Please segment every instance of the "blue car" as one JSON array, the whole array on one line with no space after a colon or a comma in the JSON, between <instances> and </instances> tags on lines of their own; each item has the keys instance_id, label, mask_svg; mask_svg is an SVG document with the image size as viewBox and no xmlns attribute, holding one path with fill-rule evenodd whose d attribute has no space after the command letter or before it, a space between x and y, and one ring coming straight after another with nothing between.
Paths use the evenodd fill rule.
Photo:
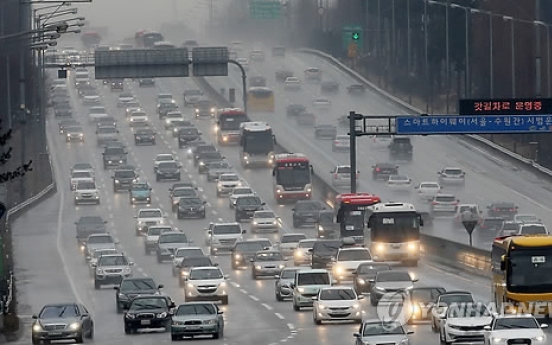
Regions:
<instances>
[{"instance_id":1,"label":"blue car","mask_svg":"<svg viewBox=\"0 0 552 345\"><path fill-rule=\"evenodd\" d=\"M131 186L130 193L130 205L139 204L151 204L151 192L152 188L150 187L149 183L145 182L133 182Z\"/></svg>"}]
</instances>

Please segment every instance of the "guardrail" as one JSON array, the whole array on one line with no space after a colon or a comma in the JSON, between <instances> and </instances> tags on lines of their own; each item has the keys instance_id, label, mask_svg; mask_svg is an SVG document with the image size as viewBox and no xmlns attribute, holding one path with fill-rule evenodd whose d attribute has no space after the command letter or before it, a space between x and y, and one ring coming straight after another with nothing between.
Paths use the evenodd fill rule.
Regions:
<instances>
[{"instance_id":1,"label":"guardrail","mask_svg":"<svg viewBox=\"0 0 552 345\"><path fill-rule=\"evenodd\" d=\"M304 48L299 48L297 52L314 55L323 58L346 73L351 77L371 89L371 91L380 95L399 106L405 111L416 114L423 114L425 112L413 106L394 96L388 92L380 88L362 76L357 72L353 70L334 57L324 52L312 49ZM509 150L481 136L469 134L465 137L467 137L496 151L524 165L534 169L534 171L542 174L549 178L552 178L552 170L545 167L537 163L533 160L525 158L520 155Z\"/></svg>"},{"instance_id":2,"label":"guardrail","mask_svg":"<svg viewBox=\"0 0 552 345\"><path fill-rule=\"evenodd\" d=\"M482 250L434 236L421 234L421 250L424 256L430 257L433 262L437 262L441 264L484 276L489 276L491 263L489 251ZM324 201L333 205L336 197L339 193L319 176L314 172L313 179L313 187L321 193ZM231 103L203 78L199 77L193 77L198 85L214 100L221 106L226 107L230 107ZM286 149L279 142L276 149L281 152L294 152Z\"/></svg>"}]
</instances>

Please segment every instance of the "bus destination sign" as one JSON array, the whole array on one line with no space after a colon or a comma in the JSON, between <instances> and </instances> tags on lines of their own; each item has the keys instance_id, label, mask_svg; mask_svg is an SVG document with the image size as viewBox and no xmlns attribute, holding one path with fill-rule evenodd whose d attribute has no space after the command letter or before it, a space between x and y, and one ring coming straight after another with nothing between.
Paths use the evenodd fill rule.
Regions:
<instances>
[{"instance_id":1,"label":"bus destination sign","mask_svg":"<svg viewBox=\"0 0 552 345\"><path fill-rule=\"evenodd\" d=\"M552 114L552 98L538 98L536 99L465 99L459 100L459 115L529 115Z\"/></svg>"},{"instance_id":2,"label":"bus destination sign","mask_svg":"<svg viewBox=\"0 0 552 345\"><path fill-rule=\"evenodd\" d=\"M277 168L280 169L284 169L303 168L308 168L308 163L306 162L301 162L297 161L295 162L278 162L277 164Z\"/></svg>"}]
</instances>

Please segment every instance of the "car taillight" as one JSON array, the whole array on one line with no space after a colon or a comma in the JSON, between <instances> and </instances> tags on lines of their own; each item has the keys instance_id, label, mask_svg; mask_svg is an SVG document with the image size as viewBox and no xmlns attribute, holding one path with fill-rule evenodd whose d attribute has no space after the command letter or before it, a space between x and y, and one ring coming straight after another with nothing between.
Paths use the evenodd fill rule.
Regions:
<instances>
[{"instance_id":1,"label":"car taillight","mask_svg":"<svg viewBox=\"0 0 552 345\"><path fill-rule=\"evenodd\" d=\"M513 212L516 210L513 208L511 208L510 211Z\"/></svg>"},{"instance_id":2,"label":"car taillight","mask_svg":"<svg viewBox=\"0 0 552 345\"><path fill-rule=\"evenodd\" d=\"M380 172L381 169L380 168L376 168L375 170L376 172Z\"/></svg>"},{"instance_id":3,"label":"car taillight","mask_svg":"<svg viewBox=\"0 0 552 345\"><path fill-rule=\"evenodd\" d=\"M499 210L496 208L493 209L494 212L498 212Z\"/></svg>"},{"instance_id":4,"label":"car taillight","mask_svg":"<svg viewBox=\"0 0 552 345\"><path fill-rule=\"evenodd\" d=\"M336 173L333 175L334 179L337 179L338 178L338 174Z\"/></svg>"},{"instance_id":5,"label":"car taillight","mask_svg":"<svg viewBox=\"0 0 552 345\"><path fill-rule=\"evenodd\" d=\"M458 205L458 202L453 202L453 205Z\"/></svg>"},{"instance_id":6,"label":"car taillight","mask_svg":"<svg viewBox=\"0 0 552 345\"><path fill-rule=\"evenodd\" d=\"M434 201L432 203L433 205L437 205L438 203Z\"/></svg>"},{"instance_id":7,"label":"car taillight","mask_svg":"<svg viewBox=\"0 0 552 345\"><path fill-rule=\"evenodd\" d=\"M359 173L356 173L356 177L358 180L359 176Z\"/></svg>"},{"instance_id":8,"label":"car taillight","mask_svg":"<svg viewBox=\"0 0 552 345\"><path fill-rule=\"evenodd\" d=\"M334 143L335 144L339 144L339 141L335 140Z\"/></svg>"}]
</instances>

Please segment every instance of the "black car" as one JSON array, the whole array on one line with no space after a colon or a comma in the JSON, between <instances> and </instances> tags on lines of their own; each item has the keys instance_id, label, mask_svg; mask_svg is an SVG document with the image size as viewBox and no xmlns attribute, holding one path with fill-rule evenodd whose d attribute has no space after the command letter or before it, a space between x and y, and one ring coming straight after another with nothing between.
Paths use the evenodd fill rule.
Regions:
<instances>
[{"instance_id":1,"label":"black car","mask_svg":"<svg viewBox=\"0 0 552 345\"><path fill-rule=\"evenodd\" d=\"M390 163L377 163L376 165L372 166L373 170L372 171L372 178L375 180L382 180L387 181L389 180L389 176L394 175L398 175L399 173L398 166L395 165Z\"/></svg>"},{"instance_id":2,"label":"black car","mask_svg":"<svg viewBox=\"0 0 552 345\"><path fill-rule=\"evenodd\" d=\"M205 256L188 256L183 258L181 263L178 265L179 269L179 286L183 288L186 282L186 278L189 274L190 270L195 267L215 267L219 265L212 262L211 257L203 255Z\"/></svg>"},{"instance_id":3,"label":"black car","mask_svg":"<svg viewBox=\"0 0 552 345\"><path fill-rule=\"evenodd\" d=\"M333 210L323 210L318 213L318 218L315 224L315 228L317 232L317 238L326 239L334 239L339 238L340 232L340 225L334 221L335 218Z\"/></svg>"},{"instance_id":4,"label":"black car","mask_svg":"<svg viewBox=\"0 0 552 345\"><path fill-rule=\"evenodd\" d=\"M305 112L296 115L296 121L298 126L305 127L312 127L316 125L316 116L312 113Z\"/></svg>"},{"instance_id":5,"label":"black car","mask_svg":"<svg viewBox=\"0 0 552 345\"><path fill-rule=\"evenodd\" d=\"M136 333L138 329L149 328L165 328L166 331L170 331L171 327L171 315L172 311L175 306L174 302L167 296L156 295L158 296L143 296L137 297L130 303L129 308L124 315L124 330L126 334Z\"/></svg>"},{"instance_id":6,"label":"black car","mask_svg":"<svg viewBox=\"0 0 552 345\"><path fill-rule=\"evenodd\" d=\"M76 228L76 238L79 243L83 243L87 240L90 235L95 234L107 233L107 228L106 226L107 222L102 217L98 216L81 216L77 222L75 222Z\"/></svg>"},{"instance_id":7,"label":"black car","mask_svg":"<svg viewBox=\"0 0 552 345\"><path fill-rule=\"evenodd\" d=\"M319 212L326 209L322 202L318 201L308 200L298 200L293 209L293 227L299 227L306 224L314 224L318 221Z\"/></svg>"},{"instance_id":8,"label":"black car","mask_svg":"<svg viewBox=\"0 0 552 345\"><path fill-rule=\"evenodd\" d=\"M196 218L206 218L206 213L205 206L207 202L197 197L184 197L179 199L178 203L177 212L177 218L180 219L195 217Z\"/></svg>"},{"instance_id":9,"label":"black car","mask_svg":"<svg viewBox=\"0 0 552 345\"><path fill-rule=\"evenodd\" d=\"M135 143L136 146L141 145L147 144L150 145L155 145L156 143L156 139L155 135L156 133L150 128L140 128L142 129L137 129L134 135L134 139Z\"/></svg>"},{"instance_id":10,"label":"black car","mask_svg":"<svg viewBox=\"0 0 552 345\"><path fill-rule=\"evenodd\" d=\"M176 111L178 110L178 106L174 100L170 100L172 101L167 101L159 103L157 106L157 112L159 116L159 119L164 119L164 118L168 112L172 111Z\"/></svg>"},{"instance_id":11,"label":"black car","mask_svg":"<svg viewBox=\"0 0 552 345\"><path fill-rule=\"evenodd\" d=\"M245 219L249 220L252 218L255 212L263 209L265 204L258 196L243 196L237 198L235 208L235 218L236 222L240 222Z\"/></svg>"},{"instance_id":12,"label":"black car","mask_svg":"<svg viewBox=\"0 0 552 345\"><path fill-rule=\"evenodd\" d=\"M292 71L288 70L279 70L275 72L275 78L277 82L285 82L288 77L293 77L294 75Z\"/></svg>"},{"instance_id":13,"label":"black car","mask_svg":"<svg viewBox=\"0 0 552 345\"><path fill-rule=\"evenodd\" d=\"M203 144L205 145L199 145L195 148L194 157L194 166L198 167L200 155L206 152L217 152L217 150L215 146L211 145Z\"/></svg>"},{"instance_id":14,"label":"black car","mask_svg":"<svg viewBox=\"0 0 552 345\"><path fill-rule=\"evenodd\" d=\"M160 290L164 285L157 285L152 278L144 277L133 277L123 279L119 287L113 287L116 291L116 307L117 313L122 313L123 311L128 309L133 299L139 296L150 295L156 295L160 294Z\"/></svg>"},{"instance_id":15,"label":"black car","mask_svg":"<svg viewBox=\"0 0 552 345\"><path fill-rule=\"evenodd\" d=\"M402 160L411 161L413 158L413 146L410 138L402 136L394 136L389 146L389 160Z\"/></svg>"},{"instance_id":16,"label":"black car","mask_svg":"<svg viewBox=\"0 0 552 345\"><path fill-rule=\"evenodd\" d=\"M117 121L114 117L110 116L105 116L107 117L102 117L97 124L97 128L104 127L113 127L117 128Z\"/></svg>"},{"instance_id":17,"label":"black car","mask_svg":"<svg viewBox=\"0 0 552 345\"><path fill-rule=\"evenodd\" d=\"M127 151L122 147L111 147L107 146L102 154L103 156L103 165L104 169L113 168L111 167L116 167L127 164Z\"/></svg>"},{"instance_id":18,"label":"black car","mask_svg":"<svg viewBox=\"0 0 552 345\"><path fill-rule=\"evenodd\" d=\"M234 247L231 251L231 266L234 270L238 269L242 267L248 267L250 264L250 260L256 252L261 251L265 249L265 244L260 241L251 240L249 241L237 242Z\"/></svg>"},{"instance_id":19,"label":"black car","mask_svg":"<svg viewBox=\"0 0 552 345\"><path fill-rule=\"evenodd\" d=\"M181 173L180 171L181 165L174 161L169 161L165 162L160 162L156 170L156 180L157 182L161 181L172 180L180 181L181 177Z\"/></svg>"},{"instance_id":20,"label":"black car","mask_svg":"<svg viewBox=\"0 0 552 345\"><path fill-rule=\"evenodd\" d=\"M427 287L414 287L408 291L411 306L411 310L410 318L408 322L410 325L416 321L425 320L430 320L431 308L439 295L446 293L446 289L442 287L434 286L429 286Z\"/></svg>"},{"instance_id":21,"label":"black car","mask_svg":"<svg viewBox=\"0 0 552 345\"><path fill-rule=\"evenodd\" d=\"M478 224L477 225L476 229L479 230L485 231L493 234L499 231L501 231L504 225L505 221L505 219L501 217L488 217L490 216L486 217Z\"/></svg>"},{"instance_id":22,"label":"black car","mask_svg":"<svg viewBox=\"0 0 552 345\"><path fill-rule=\"evenodd\" d=\"M357 294L361 294L370 292L370 281L375 279L377 272L385 270L392 270L391 266L387 263L383 262L368 262L362 263L356 268L355 277L353 281L353 287Z\"/></svg>"},{"instance_id":23,"label":"black car","mask_svg":"<svg viewBox=\"0 0 552 345\"><path fill-rule=\"evenodd\" d=\"M68 103L61 103L55 105L54 108L55 117L71 117L73 113L71 105Z\"/></svg>"},{"instance_id":24,"label":"black car","mask_svg":"<svg viewBox=\"0 0 552 345\"><path fill-rule=\"evenodd\" d=\"M339 85L337 82L333 81L323 81L320 86L320 89L321 93L327 93L325 94L332 93L330 94L337 93L339 90Z\"/></svg>"},{"instance_id":25,"label":"black car","mask_svg":"<svg viewBox=\"0 0 552 345\"><path fill-rule=\"evenodd\" d=\"M52 304L44 306L38 315L33 315L32 334L32 344L35 345L42 343L48 344L52 341L61 340L73 340L77 343L83 343L84 338L93 339L94 335L94 322L90 313L85 306L79 303L67 303L63 304Z\"/></svg>"},{"instance_id":26,"label":"black car","mask_svg":"<svg viewBox=\"0 0 552 345\"><path fill-rule=\"evenodd\" d=\"M336 126L328 124L320 124L315 127L315 139L323 139L334 140L337 136L337 130Z\"/></svg>"},{"instance_id":27,"label":"black car","mask_svg":"<svg viewBox=\"0 0 552 345\"><path fill-rule=\"evenodd\" d=\"M266 87L266 78L265 78L261 76L254 76L249 78L249 86L252 87Z\"/></svg>"},{"instance_id":28,"label":"black car","mask_svg":"<svg viewBox=\"0 0 552 345\"><path fill-rule=\"evenodd\" d=\"M178 134L178 144L179 148L181 148L189 146L192 142L201 140L201 133L197 128L193 127L185 127L187 128L183 128L179 129Z\"/></svg>"},{"instance_id":29,"label":"black car","mask_svg":"<svg viewBox=\"0 0 552 345\"><path fill-rule=\"evenodd\" d=\"M493 217L501 217L507 219L513 219L516 214L518 210L518 206L511 202L495 202L488 206L487 207L488 211L487 212L488 216Z\"/></svg>"},{"instance_id":30,"label":"black car","mask_svg":"<svg viewBox=\"0 0 552 345\"><path fill-rule=\"evenodd\" d=\"M198 154L198 172L201 174L206 173L207 169L207 166L209 162L220 161L224 160L225 157L219 152L204 152Z\"/></svg>"},{"instance_id":31,"label":"black car","mask_svg":"<svg viewBox=\"0 0 552 345\"><path fill-rule=\"evenodd\" d=\"M114 192L125 191L130 191L132 184L139 176L136 171L134 166L127 165L125 166L120 166L116 168L112 177L113 181L113 188Z\"/></svg>"},{"instance_id":32,"label":"black car","mask_svg":"<svg viewBox=\"0 0 552 345\"><path fill-rule=\"evenodd\" d=\"M365 90L365 86L362 84L354 84L347 87L347 89L348 93L353 95L364 94Z\"/></svg>"},{"instance_id":33,"label":"black car","mask_svg":"<svg viewBox=\"0 0 552 345\"><path fill-rule=\"evenodd\" d=\"M207 99L201 99L194 104L196 118L202 116L215 116L217 111L217 107L212 102Z\"/></svg>"},{"instance_id":34,"label":"black car","mask_svg":"<svg viewBox=\"0 0 552 345\"><path fill-rule=\"evenodd\" d=\"M307 110L305 106L301 104L291 104L286 107L286 112L287 116L296 116L302 113L306 112L306 110Z\"/></svg>"},{"instance_id":35,"label":"black car","mask_svg":"<svg viewBox=\"0 0 552 345\"><path fill-rule=\"evenodd\" d=\"M309 251L312 255L312 259L311 266L313 269L322 268L326 268L330 267L336 259L337 254L343 243L341 239L334 240L319 240L314 243L313 248Z\"/></svg>"},{"instance_id":36,"label":"black car","mask_svg":"<svg viewBox=\"0 0 552 345\"><path fill-rule=\"evenodd\" d=\"M140 87L147 86L155 86L155 79L153 78L140 78L139 81L139 85Z\"/></svg>"},{"instance_id":37,"label":"black car","mask_svg":"<svg viewBox=\"0 0 552 345\"><path fill-rule=\"evenodd\" d=\"M123 79L115 79L113 80L112 80L110 85L111 91L119 90L122 91L124 90L124 86Z\"/></svg>"},{"instance_id":38,"label":"black car","mask_svg":"<svg viewBox=\"0 0 552 345\"><path fill-rule=\"evenodd\" d=\"M189 180L187 181L183 181L176 183L175 183L169 188L169 192L171 192L176 189L184 187L195 188L194 183L193 181Z\"/></svg>"}]
</instances>

